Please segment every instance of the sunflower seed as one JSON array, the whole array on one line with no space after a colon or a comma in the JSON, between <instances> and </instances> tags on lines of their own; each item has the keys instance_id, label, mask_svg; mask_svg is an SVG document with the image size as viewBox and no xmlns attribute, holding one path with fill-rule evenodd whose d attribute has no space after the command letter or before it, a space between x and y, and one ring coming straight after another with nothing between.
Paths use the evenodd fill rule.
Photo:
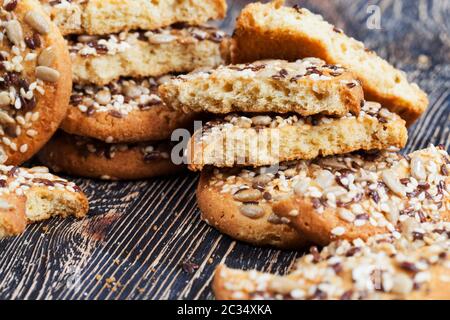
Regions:
<instances>
[{"instance_id":1,"label":"sunflower seed","mask_svg":"<svg viewBox=\"0 0 450 320\"><path fill-rule=\"evenodd\" d=\"M54 62L56 57L54 52L53 47L49 47L45 49L44 49L39 56L37 61L39 66L44 66L48 67L52 66Z\"/></svg>"},{"instance_id":2,"label":"sunflower seed","mask_svg":"<svg viewBox=\"0 0 450 320\"><path fill-rule=\"evenodd\" d=\"M400 196L405 196L405 189L403 185L400 182L397 176L393 170L384 170L382 173L382 179L383 181L388 187L391 191Z\"/></svg>"},{"instance_id":3,"label":"sunflower seed","mask_svg":"<svg viewBox=\"0 0 450 320\"><path fill-rule=\"evenodd\" d=\"M14 124L15 122L14 118L13 118L6 113L5 111L1 110L0 111L0 123L3 124Z\"/></svg>"},{"instance_id":4,"label":"sunflower seed","mask_svg":"<svg viewBox=\"0 0 450 320\"><path fill-rule=\"evenodd\" d=\"M238 191L238 192L234 194L233 198L238 201L243 202L254 202L259 200L262 198L262 194L261 191L254 189L243 189L245 190Z\"/></svg>"},{"instance_id":5,"label":"sunflower seed","mask_svg":"<svg viewBox=\"0 0 450 320\"><path fill-rule=\"evenodd\" d=\"M24 19L34 30L41 34L48 34L50 31L50 25L47 21L45 17L38 12L36 11L31 11L26 14L26 15Z\"/></svg>"},{"instance_id":6,"label":"sunflower seed","mask_svg":"<svg viewBox=\"0 0 450 320\"><path fill-rule=\"evenodd\" d=\"M20 45L24 39L22 27L20 23L16 20L11 20L6 23L6 33L8 38L14 45L19 46L21 46Z\"/></svg>"},{"instance_id":7,"label":"sunflower seed","mask_svg":"<svg viewBox=\"0 0 450 320\"><path fill-rule=\"evenodd\" d=\"M56 70L55 69L44 66L39 66L37 67L36 68L36 77L41 80L52 83L57 82L60 76L60 73Z\"/></svg>"},{"instance_id":8,"label":"sunflower seed","mask_svg":"<svg viewBox=\"0 0 450 320\"><path fill-rule=\"evenodd\" d=\"M253 182L257 184L265 185L271 181L272 179L269 175L265 174L261 174L253 178Z\"/></svg>"},{"instance_id":9,"label":"sunflower seed","mask_svg":"<svg viewBox=\"0 0 450 320\"><path fill-rule=\"evenodd\" d=\"M252 219L256 219L260 218L264 216L264 209L261 207L257 205L253 204L245 204L240 207L240 212L247 217Z\"/></svg>"},{"instance_id":10,"label":"sunflower seed","mask_svg":"<svg viewBox=\"0 0 450 320\"><path fill-rule=\"evenodd\" d=\"M411 173L413 177L420 181L424 180L427 178L427 174L426 173L425 168L420 158L416 157L415 157L411 159Z\"/></svg>"}]
</instances>

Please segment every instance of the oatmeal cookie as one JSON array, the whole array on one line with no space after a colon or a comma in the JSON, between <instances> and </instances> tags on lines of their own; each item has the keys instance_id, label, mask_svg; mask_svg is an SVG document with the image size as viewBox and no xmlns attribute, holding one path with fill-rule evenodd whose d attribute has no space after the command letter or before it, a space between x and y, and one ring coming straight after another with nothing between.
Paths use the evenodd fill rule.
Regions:
<instances>
[{"instance_id":1,"label":"oatmeal cookie","mask_svg":"<svg viewBox=\"0 0 450 320\"><path fill-rule=\"evenodd\" d=\"M197 199L203 220L220 231L235 239L260 246L272 246L285 249L296 249L305 247L306 243L305 239L293 229L282 222L280 218L273 213L271 205L274 198L270 193L261 191L269 177L262 174L255 176L245 171L238 175L239 169L223 169L209 168L202 171L197 191Z\"/></svg>"},{"instance_id":2,"label":"oatmeal cookie","mask_svg":"<svg viewBox=\"0 0 450 320\"><path fill-rule=\"evenodd\" d=\"M182 110L187 113L194 111L204 111L222 114L234 112L268 112L283 113L294 112L302 116L321 114L343 116L350 112L358 114L364 98L363 91L360 83L351 73L336 65L327 65L322 59L308 58L290 63L283 60L271 60L261 61L245 64L222 66L214 70L208 70L180 76L165 83L159 88L161 96L166 104L176 110Z\"/></svg>"},{"instance_id":3,"label":"oatmeal cookie","mask_svg":"<svg viewBox=\"0 0 450 320\"><path fill-rule=\"evenodd\" d=\"M373 102L366 102L358 116L350 114L341 118L332 118L324 116L302 118L295 115L259 115L246 117L241 115L228 115L223 119L209 122L201 129L195 132L189 143L187 153L190 170L200 170L206 165L212 165L217 167L256 166L272 165L285 161L299 159L311 159L321 156L346 153L359 150L383 149L390 146L404 147L407 139L407 132L404 120Z\"/></svg>"},{"instance_id":4,"label":"oatmeal cookie","mask_svg":"<svg viewBox=\"0 0 450 320\"><path fill-rule=\"evenodd\" d=\"M70 134L94 138L99 140L117 143L127 143L144 141L169 140L174 129L181 128L190 128L197 115L193 113L188 114L178 111L173 111L167 108L159 97L157 90L159 83L168 75L161 78L129 79L121 79L105 86L85 85L74 85L68 113L61 125L61 129Z\"/></svg>"},{"instance_id":5,"label":"oatmeal cookie","mask_svg":"<svg viewBox=\"0 0 450 320\"><path fill-rule=\"evenodd\" d=\"M294 166L293 177L286 180L285 186L289 195L273 205L274 212L313 242L324 245L335 239L345 239L352 240L357 238L366 239L372 235L391 232L395 234L398 228L414 229L422 222L450 221L450 195L448 186L450 185L450 158L445 150L433 146L404 156L394 152L382 152L367 155L363 154L343 155L318 159L308 163L300 162Z\"/></svg>"},{"instance_id":6,"label":"oatmeal cookie","mask_svg":"<svg viewBox=\"0 0 450 320\"><path fill-rule=\"evenodd\" d=\"M318 57L331 64L339 64L351 70L362 82L366 99L372 101L377 101L390 110L398 114L410 124L414 122L426 109L428 105L427 95L415 84L409 82L404 72L398 70L381 58L375 53L365 48L364 44L346 35L340 30L327 22L319 15L314 14L306 9L296 6L292 8L282 6L283 1L276 1L267 4L252 3L245 7L238 18L232 42L231 52L233 63L239 63L250 62L263 59L279 59L294 60L305 57Z\"/></svg>"},{"instance_id":7,"label":"oatmeal cookie","mask_svg":"<svg viewBox=\"0 0 450 320\"><path fill-rule=\"evenodd\" d=\"M156 77L171 73L189 72L197 68L212 68L224 63L224 58L227 54L227 36L223 32L208 26L192 26L180 24L150 31L133 31L101 36L91 36L85 35L73 36L69 38L69 46L73 67L73 81L78 84L88 84L105 85L122 77L145 77L149 76Z\"/></svg>"},{"instance_id":8,"label":"oatmeal cookie","mask_svg":"<svg viewBox=\"0 0 450 320\"><path fill-rule=\"evenodd\" d=\"M245 271L229 269L222 265L217 268L213 283L213 290L218 300L238 299L257 300L265 299L290 300L323 299L344 300L412 299L423 300L450 299L450 288L448 284L450 279L450 257L448 253L450 249L450 223L425 223L406 237L397 238L389 234L373 236L366 243L358 239L352 242L346 240L334 242L320 252L314 247L311 252L298 260L293 271L285 276L281 276L253 271Z\"/></svg>"},{"instance_id":9,"label":"oatmeal cookie","mask_svg":"<svg viewBox=\"0 0 450 320\"><path fill-rule=\"evenodd\" d=\"M11 166L0 165L0 238L11 236L18 235L24 232L27 224L48 219L55 216L59 216L63 217L74 216L78 218L82 218L87 214L89 207L87 198L83 193L80 188L73 183L49 173L47 168L43 167L37 167L28 169Z\"/></svg>"},{"instance_id":10,"label":"oatmeal cookie","mask_svg":"<svg viewBox=\"0 0 450 320\"><path fill-rule=\"evenodd\" d=\"M3 39L0 52L1 67L0 76L0 163L11 165L18 165L31 158L50 138L62 121L66 113L71 90L71 72L69 56L65 42L56 26L48 18L38 2L34 0L6 0L0 2L1 37Z\"/></svg>"},{"instance_id":11,"label":"oatmeal cookie","mask_svg":"<svg viewBox=\"0 0 450 320\"><path fill-rule=\"evenodd\" d=\"M161 1L139 0L40 0L45 9L64 35L71 34L83 34L100 35L136 29L151 30L166 26L179 22L189 23L195 25L204 23L211 19L221 19L225 17L227 6L225 0L167 0Z\"/></svg>"},{"instance_id":12,"label":"oatmeal cookie","mask_svg":"<svg viewBox=\"0 0 450 320\"><path fill-rule=\"evenodd\" d=\"M144 142L133 144L110 144L93 139L71 135L59 131L42 150L38 154L39 160L55 172L62 172L76 176L108 180L133 180L173 174L181 171L184 167L173 164L170 157L171 153L170 143L165 141L157 142Z\"/></svg>"}]
</instances>

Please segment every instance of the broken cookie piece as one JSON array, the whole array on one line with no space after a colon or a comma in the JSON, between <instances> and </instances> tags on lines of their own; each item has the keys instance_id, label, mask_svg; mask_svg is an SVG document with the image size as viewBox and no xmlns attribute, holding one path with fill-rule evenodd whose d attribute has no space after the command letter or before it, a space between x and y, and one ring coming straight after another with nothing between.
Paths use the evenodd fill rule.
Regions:
<instances>
[{"instance_id":1,"label":"broken cookie piece","mask_svg":"<svg viewBox=\"0 0 450 320\"><path fill-rule=\"evenodd\" d=\"M44 167L37 167L28 169L11 166L0 165L0 238L18 235L24 232L27 224L48 219L55 216L59 216L64 217L73 216L77 218L82 218L87 214L89 207L88 200L79 187L73 183L49 173L48 169Z\"/></svg>"}]
</instances>

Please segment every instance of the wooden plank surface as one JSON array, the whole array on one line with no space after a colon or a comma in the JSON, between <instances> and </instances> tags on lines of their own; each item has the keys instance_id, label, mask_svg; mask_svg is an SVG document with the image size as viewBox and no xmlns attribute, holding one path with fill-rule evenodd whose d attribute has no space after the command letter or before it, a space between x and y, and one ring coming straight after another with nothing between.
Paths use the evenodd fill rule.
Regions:
<instances>
[{"instance_id":1,"label":"wooden plank surface","mask_svg":"<svg viewBox=\"0 0 450 320\"><path fill-rule=\"evenodd\" d=\"M233 267L257 269L272 272L285 272L302 252L284 252L268 248L257 248L233 241L200 221L194 192L198 177L190 172L173 177L136 182L104 182L76 179L91 200L90 216L82 221L55 219L44 223L32 225L23 236L0 241L0 299L212 299L210 284L215 265L224 262ZM321 14L351 35L365 42L367 46L407 72L410 79L416 81L429 94L430 106L427 113L409 130L410 138L406 151L426 147L429 143L445 145L448 151L450 143L450 64L450 1L431 0L403 1L394 0L364 1L339 0L335 1L292 1ZM369 29L366 24L369 4L380 8L380 29ZM246 1L230 1L230 13L222 26L231 32L235 16Z\"/></svg>"}]
</instances>

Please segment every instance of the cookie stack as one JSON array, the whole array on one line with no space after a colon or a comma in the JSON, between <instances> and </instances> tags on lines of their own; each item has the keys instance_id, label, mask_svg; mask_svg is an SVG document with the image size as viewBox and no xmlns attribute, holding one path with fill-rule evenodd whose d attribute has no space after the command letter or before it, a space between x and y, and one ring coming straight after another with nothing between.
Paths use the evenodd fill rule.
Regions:
<instances>
[{"instance_id":1,"label":"cookie stack","mask_svg":"<svg viewBox=\"0 0 450 320\"><path fill-rule=\"evenodd\" d=\"M395 231L399 220L415 214L421 222L445 218L439 210L448 210L441 202L446 183L441 177L427 181L428 175L438 173L439 152L430 152L430 156L404 158L395 153L407 143L406 123L411 123L426 109L427 97L416 85L408 82L404 74L373 53L366 50L363 45L305 9L282 7L280 0L269 4L254 3L247 6L239 16L231 44L232 60L248 62L180 76L162 85L159 90L163 101L173 109L188 112L205 111L221 115L195 132L189 143L187 154L190 169L202 171L197 193L198 203L204 220L235 239L258 245L271 245L283 248L299 248L310 242L325 245L337 238L352 239L369 237L381 233ZM289 60L262 60L250 62L262 58L284 58ZM320 57L305 58L305 54ZM363 99L366 94L373 102Z\"/></svg>"},{"instance_id":2,"label":"cookie stack","mask_svg":"<svg viewBox=\"0 0 450 320\"><path fill-rule=\"evenodd\" d=\"M259 245L272 245L284 248L303 246L309 239L302 233L294 232L273 209L274 204L291 191L290 180L295 176L295 182L307 177L317 157L349 153L362 150L382 150L390 147L401 148L406 144L407 132L404 119L373 102L365 102L360 82L351 71L338 65L330 65L317 58L308 58L294 62L279 60L269 60L220 67L214 70L183 75L160 86L160 93L165 103L175 109L193 112L202 111L227 114L208 123L192 137L187 151L190 170L202 170L197 196L203 219L225 233L237 239ZM325 170L323 174L312 177L318 181L304 188L314 203L332 191L326 188L334 186L334 172ZM309 167L299 175L298 170Z\"/></svg>"},{"instance_id":3,"label":"cookie stack","mask_svg":"<svg viewBox=\"0 0 450 320\"><path fill-rule=\"evenodd\" d=\"M410 125L425 111L428 101L425 93L416 85L408 82L405 75L372 52L365 49L363 44L347 36L341 31L302 7L282 7L282 0L267 4L249 4L239 16L232 41L231 56L235 63L272 58L292 60L313 56L323 59L329 65L350 71L362 86L366 97L377 102L364 102L358 112L350 109L351 114L331 118L323 115L307 120L295 114L294 121L265 125L255 125L254 117L233 117L211 124L192 141L191 147L197 147L190 157L197 162L193 169L203 168L204 164L229 167L234 161L227 158L221 163L210 142L226 139L236 142L247 137L257 138L274 128L278 128L279 142L276 147L281 164L269 170L254 165L271 165L274 159L260 152L262 145L242 142L251 152L243 153L242 143L236 154L226 142L220 149L228 156L245 156L244 164L252 167L204 169L198 191L199 204L204 216L220 229L239 239L259 244L270 244L282 247L298 247L308 243L322 245L322 249L312 245L309 254L301 258L285 277L252 271L234 270L221 266L217 269L213 284L214 293L218 299L449 299L450 291L447 283L449 278L450 218L450 158L444 148L434 146L405 155L396 152L406 141L405 121ZM278 81L281 75L297 85L305 86L282 69L271 84L289 94L299 94ZM250 71L241 71L253 79L257 78L260 62L252 62ZM247 128L255 127L251 134L239 134L235 124ZM323 91L314 90L322 99L333 92L329 88ZM256 156L259 161L247 160L248 155ZM266 92L266 86L260 86L256 92ZM269 106L279 97L271 95ZM213 212L213 206L218 206L219 213ZM314 71L314 77L323 75ZM321 79L333 83L332 79ZM351 152L352 147L360 151Z\"/></svg>"},{"instance_id":4,"label":"cookie stack","mask_svg":"<svg viewBox=\"0 0 450 320\"><path fill-rule=\"evenodd\" d=\"M190 170L202 170L197 193L198 203L204 220L235 239L258 245L270 245L282 248L299 248L309 244L321 245L323 249L311 245L309 255L302 257L287 276L279 276L251 271L232 270L221 265L216 272L213 287L216 298L223 299L445 299L450 298L449 280L450 216L450 158L444 148L432 146L404 156L398 152L407 142L407 125L414 122L426 109L428 102L426 94L415 84L409 83L405 75L352 38L307 10L299 7L282 7L283 0L267 4L255 3L247 6L239 16L231 45L232 65L179 77L159 87L163 100L174 109L187 112L204 111L222 115L193 134L187 150Z\"/></svg>"},{"instance_id":5,"label":"cookie stack","mask_svg":"<svg viewBox=\"0 0 450 320\"><path fill-rule=\"evenodd\" d=\"M40 160L53 169L80 176L107 179L137 179L172 173L180 169L171 162L169 141L173 129L190 127L196 114L186 114L168 109L158 95L157 88L174 74L186 73L199 68L211 68L222 64L227 55L226 37L224 33L212 27L201 25L211 19L223 18L226 11L226 2L221 0L195 1L160 1L156 3L149 1L63 1L42 1L48 12L66 36L72 61L72 71L74 83L68 114L61 126L61 130L40 153Z\"/></svg>"}]
</instances>

